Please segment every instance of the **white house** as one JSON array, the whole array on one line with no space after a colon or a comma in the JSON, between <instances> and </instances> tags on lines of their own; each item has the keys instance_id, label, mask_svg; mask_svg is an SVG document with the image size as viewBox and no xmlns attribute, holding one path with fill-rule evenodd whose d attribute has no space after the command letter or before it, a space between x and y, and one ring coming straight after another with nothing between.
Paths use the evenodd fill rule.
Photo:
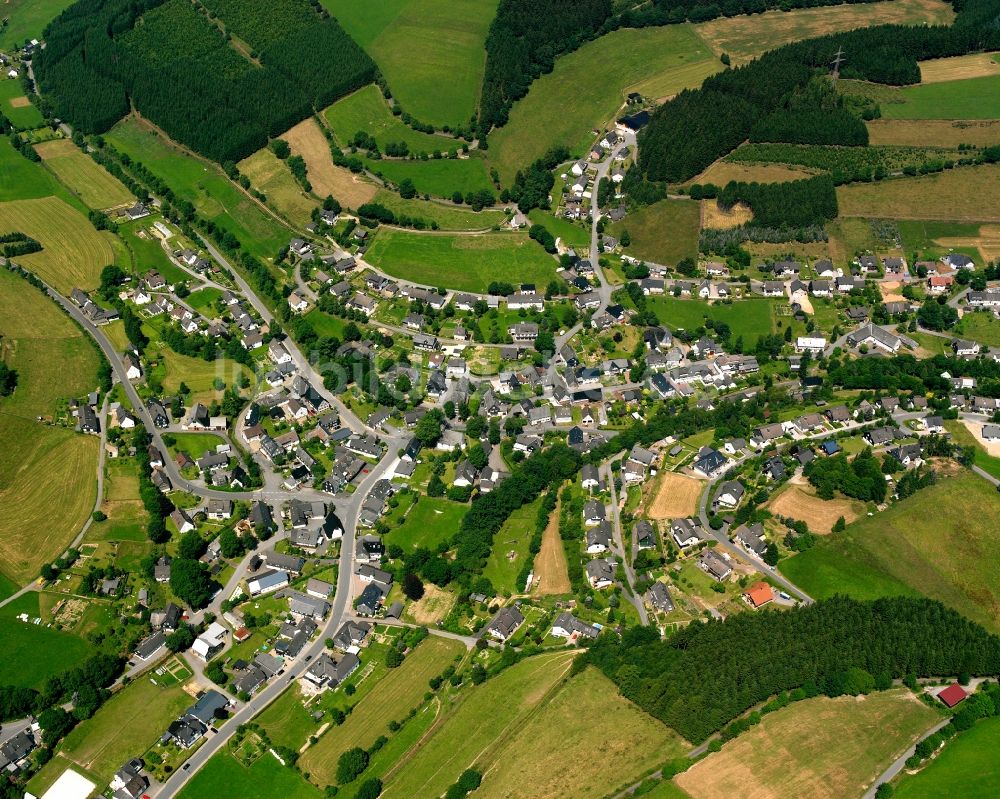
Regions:
<instances>
[{"instance_id":1,"label":"white house","mask_svg":"<svg viewBox=\"0 0 1000 799\"><path fill-rule=\"evenodd\" d=\"M797 352L809 352L815 354L821 354L825 349L827 344L826 339L822 337L806 336L797 337L795 348Z\"/></svg>"}]
</instances>

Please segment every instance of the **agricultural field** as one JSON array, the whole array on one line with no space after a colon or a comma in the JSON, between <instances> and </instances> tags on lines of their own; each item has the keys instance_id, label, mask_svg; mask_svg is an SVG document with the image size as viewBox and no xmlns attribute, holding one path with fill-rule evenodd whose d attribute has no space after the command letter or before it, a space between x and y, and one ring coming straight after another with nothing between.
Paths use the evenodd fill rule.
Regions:
<instances>
[{"instance_id":1,"label":"agricultural field","mask_svg":"<svg viewBox=\"0 0 1000 799\"><path fill-rule=\"evenodd\" d=\"M305 224L314 208L318 207L318 203L304 192L293 176L286 163L282 161L268 148L263 148L237 164L239 171L249 179L252 186L266 196L268 204L290 222L297 225Z\"/></svg>"},{"instance_id":2,"label":"agricultural field","mask_svg":"<svg viewBox=\"0 0 1000 799\"><path fill-rule=\"evenodd\" d=\"M569 579L567 557L559 532L559 509L557 505L543 533L540 551L536 556L533 568L537 584L533 592L540 595L555 595L569 593L572 587Z\"/></svg>"},{"instance_id":3,"label":"agricultural field","mask_svg":"<svg viewBox=\"0 0 1000 799\"><path fill-rule=\"evenodd\" d=\"M1000 586L989 556L1000 540L1000 500L992 485L969 471L956 477L940 478L939 482L871 517L863 517L841 533L831 535L807 551L782 561L779 570L816 599L840 593L861 599L893 595L925 595L950 606L993 631L1000 630ZM967 512L971 506L978 510L974 515Z\"/></svg>"},{"instance_id":4,"label":"agricultural field","mask_svg":"<svg viewBox=\"0 0 1000 799\"><path fill-rule=\"evenodd\" d=\"M542 224L555 237L562 240L566 245L576 248L584 248L589 247L591 233L589 223L585 226L573 222L560 216L555 216L552 212L537 208L531 210L528 214L529 220L534 224Z\"/></svg>"},{"instance_id":5,"label":"agricultural field","mask_svg":"<svg viewBox=\"0 0 1000 799\"><path fill-rule=\"evenodd\" d=\"M311 774L313 780L323 784L335 783L336 762L341 753L354 746L367 747L386 730L390 721L404 719L411 708L421 705L430 678L439 674L457 656L465 651L463 645L455 641L431 636L425 640L407 656L402 665L388 673L357 705L344 724L330 729L322 736L317 744L306 751L300 761L301 768Z\"/></svg>"},{"instance_id":6,"label":"agricultural field","mask_svg":"<svg viewBox=\"0 0 1000 799\"><path fill-rule=\"evenodd\" d=\"M1000 761L995 757L1000 743L1000 718L994 717L978 722L975 726L949 741L944 750L940 753L916 775L903 777L897 785L895 796L899 799L936 799L943 796L959 796L965 799L989 799L995 795L997 786L1000 781Z\"/></svg>"},{"instance_id":7,"label":"agricultural field","mask_svg":"<svg viewBox=\"0 0 1000 799\"><path fill-rule=\"evenodd\" d=\"M701 301L662 296L647 298L647 308L655 313L661 322L673 329L680 328L692 330L704 325L706 317L729 325L734 340L739 337L743 337L745 346L752 346L760 335L768 335L774 332L776 321L774 313L776 302L763 299L751 298L728 304L709 305Z\"/></svg>"},{"instance_id":8,"label":"agricultural field","mask_svg":"<svg viewBox=\"0 0 1000 799\"><path fill-rule=\"evenodd\" d=\"M217 381L221 380L227 387L232 385L240 376L251 377L249 370L244 366L225 357L210 361L179 354L163 346L156 357L157 365L150 371L153 376L162 380L164 388L167 392L174 393L178 391L182 382L191 390L190 403L202 402L208 405L213 400L222 398L223 391L217 388Z\"/></svg>"},{"instance_id":9,"label":"agricultural field","mask_svg":"<svg viewBox=\"0 0 1000 799\"><path fill-rule=\"evenodd\" d=\"M882 107L883 118L892 119L994 119L997 115L997 110L1000 105L1000 73L988 76L921 84L900 89L899 94L904 102L888 104Z\"/></svg>"},{"instance_id":10,"label":"agricultural field","mask_svg":"<svg viewBox=\"0 0 1000 799\"><path fill-rule=\"evenodd\" d=\"M803 521L813 533L826 534L831 532L838 519L842 516L848 524L860 517L865 511L864 504L846 497L841 497L830 500L820 499L813 488L807 484L791 484L773 496L766 506L773 513Z\"/></svg>"},{"instance_id":11,"label":"agricultural field","mask_svg":"<svg viewBox=\"0 0 1000 799\"><path fill-rule=\"evenodd\" d=\"M955 16L950 5L939 0L892 0L892 2L876 2L861 6L853 4L815 8L801 8L788 11L775 10L748 16L722 17L696 26L697 32L717 54L728 53L735 64L743 63L763 53L787 43L879 24L948 24Z\"/></svg>"},{"instance_id":12,"label":"agricultural field","mask_svg":"<svg viewBox=\"0 0 1000 799\"><path fill-rule=\"evenodd\" d=\"M665 199L629 214L621 221L609 226L610 235L620 238L623 232L628 231L632 243L626 249L627 254L652 262L672 266L685 257L697 258L700 221L700 208L697 202L686 200L675 200Z\"/></svg>"},{"instance_id":13,"label":"agricultural field","mask_svg":"<svg viewBox=\"0 0 1000 799\"><path fill-rule=\"evenodd\" d=\"M130 117L117 124L105 137L112 146L144 165L158 177L166 182L178 196L192 203L200 213L234 235L258 257L273 257L290 237L290 232L255 201L229 180L217 165L190 154L175 144L164 134L146 122L135 117Z\"/></svg>"},{"instance_id":14,"label":"agricultural field","mask_svg":"<svg viewBox=\"0 0 1000 799\"><path fill-rule=\"evenodd\" d=\"M0 111L15 127L29 129L40 127L43 123L43 116L24 94L23 87L19 80L8 79L4 76L0 76Z\"/></svg>"},{"instance_id":15,"label":"agricultural field","mask_svg":"<svg viewBox=\"0 0 1000 799\"><path fill-rule=\"evenodd\" d=\"M139 498L139 482L135 461L121 459L109 460L105 463L105 490L101 509L107 517L104 521L92 523L87 532L86 540L91 541L127 541L145 542L147 538L146 531L147 515Z\"/></svg>"},{"instance_id":16,"label":"agricultural field","mask_svg":"<svg viewBox=\"0 0 1000 799\"><path fill-rule=\"evenodd\" d=\"M155 683L156 675L147 675L136 680L113 696L88 720L79 725L60 743L53 761L46 768L57 776L65 767L74 764L108 782L125 761L140 754L157 740L169 723L179 716L194 700L177 681L166 687Z\"/></svg>"},{"instance_id":17,"label":"agricultural field","mask_svg":"<svg viewBox=\"0 0 1000 799\"><path fill-rule=\"evenodd\" d=\"M486 230L502 223L507 215L502 209L487 209L477 212L466 206L458 206L432 200L413 199L405 200L394 192L382 189L375 194L373 200L396 213L422 218L430 222L436 222L442 231L455 231Z\"/></svg>"},{"instance_id":18,"label":"agricultural field","mask_svg":"<svg viewBox=\"0 0 1000 799\"><path fill-rule=\"evenodd\" d=\"M28 160L15 150L7 137L0 137L0 202L42 198L53 195L68 201L74 208L85 210L84 206L57 181L51 174L38 164Z\"/></svg>"},{"instance_id":19,"label":"agricultural field","mask_svg":"<svg viewBox=\"0 0 1000 799\"><path fill-rule=\"evenodd\" d=\"M15 44L23 44L26 40L41 38L43 30L48 23L71 4L74 0L6 0L3 7L3 16L9 20L8 24L0 30L0 52L12 49Z\"/></svg>"},{"instance_id":20,"label":"agricultural field","mask_svg":"<svg viewBox=\"0 0 1000 799\"><path fill-rule=\"evenodd\" d=\"M630 91L638 91L648 97L669 97L686 88L699 86L705 77L721 69L722 65L688 24L636 29L621 29L603 36L556 60L554 70L534 82L526 95L513 106L508 123L489 135L489 157L505 185L512 183L517 170L526 166L556 145L567 146L573 155L579 155L592 141L591 129L612 121Z\"/></svg>"},{"instance_id":21,"label":"agricultural field","mask_svg":"<svg viewBox=\"0 0 1000 799\"><path fill-rule=\"evenodd\" d=\"M335 135L339 144L345 147L357 132L363 131L374 137L380 149L384 150L387 144L393 142L405 142L412 153L448 152L461 147L461 142L447 136L423 133L409 127L392 114L379 89L374 85L369 85L339 100L324 111L323 116Z\"/></svg>"},{"instance_id":22,"label":"agricultural field","mask_svg":"<svg viewBox=\"0 0 1000 799\"><path fill-rule=\"evenodd\" d=\"M750 164L738 163L728 160L718 160L690 182L699 184L712 183L721 187L732 181L743 182L777 183L805 179L816 175L815 171L778 164Z\"/></svg>"},{"instance_id":23,"label":"agricultural field","mask_svg":"<svg viewBox=\"0 0 1000 799\"><path fill-rule=\"evenodd\" d=\"M929 146L955 148L962 144L985 146L1000 144L1000 120L938 120L878 119L866 123L869 133L869 140L872 145Z\"/></svg>"},{"instance_id":24,"label":"agricultural field","mask_svg":"<svg viewBox=\"0 0 1000 799\"><path fill-rule=\"evenodd\" d=\"M655 495L651 491L646 511L649 518L656 520L673 519L691 516L697 512L699 498L705 485L703 481L676 473L663 471L654 484Z\"/></svg>"},{"instance_id":25,"label":"agricultural field","mask_svg":"<svg viewBox=\"0 0 1000 799\"><path fill-rule=\"evenodd\" d=\"M470 192L484 190L493 191L493 184L487 171L485 160L474 156L469 158L420 160L409 160L387 159L376 160L366 159L365 163L368 170L396 185L407 179L411 180L419 195L428 194L439 197L450 198L457 191L464 195Z\"/></svg>"},{"instance_id":26,"label":"agricultural field","mask_svg":"<svg viewBox=\"0 0 1000 799\"><path fill-rule=\"evenodd\" d=\"M322 0L324 4L351 35L375 60L394 96L404 109L420 121L437 127L466 125L476 111L485 63L485 41L487 32L496 12L498 0L390 0L374 6L349 0Z\"/></svg>"},{"instance_id":27,"label":"agricultural field","mask_svg":"<svg viewBox=\"0 0 1000 799\"><path fill-rule=\"evenodd\" d=\"M482 574L489 579L499 593L517 593L523 590L524 586L517 583L517 579L526 558L530 556L529 547L534 532L537 514L541 503L541 497L513 512L494 537L492 550Z\"/></svg>"},{"instance_id":28,"label":"agricultural field","mask_svg":"<svg viewBox=\"0 0 1000 799\"><path fill-rule=\"evenodd\" d=\"M512 283L533 283L544 287L555 275L556 261L525 234L497 233L473 236L421 233L386 228L379 231L366 254L366 260L392 276L431 286L444 286L461 291L484 292L490 282L501 278Z\"/></svg>"},{"instance_id":29,"label":"agricultural field","mask_svg":"<svg viewBox=\"0 0 1000 799\"><path fill-rule=\"evenodd\" d=\"M41 157L46 167L50 169L64 185L79 196L80 200L90 208L103 209L134 203L135 199L126 187L116 178L105 170L70 141L66 139L58 139L36 145L35 149Z\"/></svg>"},{"instance_id":30,"label":"agricultural field","mask_svg":"<svg viewBox=\"0 0 1000 799\"><path fill-rule=\"evenodd\" d=\"M98 232L85 216L57 197L52 196L43 198L0 203L0 233L18 231L34 238L42 244L43 251L17 258L20 264L36 274L64 295L68 295L74 287L93 290L99 283L100 271L105 265L115 262L115 252L110 243L110 236Z\"/></svg>"},{"instance_id":31,"label":"agricultural field","mask_svg":"<svg viewBox=\"0 0 1000 799\"><path fill-rule=\"evenodd\" d=\"M270 799L279 795L285 799L321 799L323 792L308 783L297 770L283 765L269 752L263 752L249 766L238 760L226 749L214 755L195 775L178 794L179 799L213 799L220 796L238 796L242 799Z\"/></svg>"},{"instance_id":32,"label":"agricultural field","mask_svg":"<svg viewBox=\"0 0 1000 799\"><path fill-rule=\"evenodd\" d=\"M39 594L29 593L0 608L0 637L4 641L5 655L0 661L0 684L41 689L49 678L75 667L93 653L93 646L75 634L51 629L44 624L34 625L33 620L40 617ZM28 614L29 622L23 622L16 617L23 613Z\"/></svg>"},{"instance_id":33,"label":"agricultural field","mask_svg":"<svg viewBox=\"0 0 1000 799\"><path fill-rule=\"evenodd\" d=\"M134 273L142 274L151 269L156 269L169 282L189 279L190 275L172 262L164 250L160 239L151 232L153 222L160 219L147 217L139 220L118 225L118 234L128 250Z\"/></svg>"},{"instance_id":34,"label":"agricultural field","mask_svg":"<svg viewBox=\"0 0 1000 799\"><path fill-rule=\"evenodd\" d=\"M947 220L952 221L1000 221L1000 165L982 165L972 167L948 170L939 174L894 180L873 184L855 184L838 187L836 191L840 215L846 217Z\"/></svg>"},{"instance_id":35,"label":"agricultural field","mask_svg":"<svg viewBox=\"0 0 1000 799\"><path fill-rule=\"evenodd\" d=\"M673 779L693 799L711 799L739 795L774 799L785 796L808 796L814 799L841 799L848 796L860 796L886 767L940 718L906 689L895 689L862 697L816 698L801 701L767 715L760 723Z\"/></svg>"},{"instance_id":36,"label":"agricultural field","mask_svg":"<svg viewBox=\"0 0 1000 799\"><path fill-rule=\"evenodd\" d=\"M921 74L921 84L937 83L989 76L1000 74L1000 54L994 53L974 53L968 55L928 60L919 62L919 66Z\"/></svg>"},{"instance_id":37,"label":"agricultural field","mask_svg":"<svg viewBox=\"0 0 1000 799\"><path fill-rule=\"evenodd\" d=\"M386 538L388 543L395 543L407 551L421 546L433 551L440 542L449 540L457 531L462 519L468 510L468 505L454 502L446 499L421 496L417 504L410 509L401 524L390 531Z\"/></svg>"}]
</instances>

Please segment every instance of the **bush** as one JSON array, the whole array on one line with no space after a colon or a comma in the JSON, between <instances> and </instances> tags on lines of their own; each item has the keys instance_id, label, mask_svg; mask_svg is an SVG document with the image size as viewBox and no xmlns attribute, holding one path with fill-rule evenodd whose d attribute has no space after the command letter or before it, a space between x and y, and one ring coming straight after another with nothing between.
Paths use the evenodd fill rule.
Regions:
<instances>
[{"instance_id":1,"label":"bush","mask_svg":"<svg viewBox=\"0 0 1000 799\"><path fill-rule=\"evenodd\" d=\"M369 762L369 755L365 750L359 747L354 747L342 753L338 760L336 778L337 784L343 784L351 782L357 778L367 767Z\"/></svg>"}]
</instances>

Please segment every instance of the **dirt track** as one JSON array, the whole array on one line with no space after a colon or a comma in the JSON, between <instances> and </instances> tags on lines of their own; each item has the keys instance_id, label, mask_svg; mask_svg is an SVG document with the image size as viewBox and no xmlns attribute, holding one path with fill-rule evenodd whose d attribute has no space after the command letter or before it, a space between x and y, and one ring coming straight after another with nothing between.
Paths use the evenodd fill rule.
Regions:
<instances>
[{"instance_id":1,"label":"dirt track","mask_svg":"<svg viewBox=\"0 0 1000 799\"><path fill-rule=\"evenodd\" d=\"M535 559L534 568L537 581L534 593L540 595L562 594L570 592L572 587L568 575L567 560L558 529L559 517L558 505L550 518L543 535L541 548Z\"/></svg>"}]
</instances>

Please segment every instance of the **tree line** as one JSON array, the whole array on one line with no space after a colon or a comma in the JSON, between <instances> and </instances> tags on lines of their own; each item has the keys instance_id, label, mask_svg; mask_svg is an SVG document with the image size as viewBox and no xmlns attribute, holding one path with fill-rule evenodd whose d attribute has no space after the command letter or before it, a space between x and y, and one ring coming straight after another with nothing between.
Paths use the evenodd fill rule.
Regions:
<instances>
[{"instance_id":1,"label":"tree line","mask_svg":"<svg viewBox=\"0 0 1000 799\"><path fill-rule=\"evenodd\" d=\"M783 183L748 183L732 181L719 192L717 201L720 208L728 210L741 201L749 206L753 212L755 226L784 229L793 228L797 229L820 225L835 218L839 212L834 182L830 175L820 175L815 177Z\"/></svg>"},{"instance_id":2,"label":"tree line","mask_svg":"<svg viewBox=\"0 0 1000 799\"><path fill-rule=\"evenodd\" d=\"M840 596L782 613L735 614L724 620L690 624L662 642L655 628L631 628L622 637L602 636L589 650L584 659L602 670L626 697L694 743L701 742L747 710L783 692L807 687L834 696L852 692L852 682L865 689L864 673L883 682L909 675L931 676L996 674L1000 668L1000 638L934 600L896 597L864 602Z\"/></svg>"}]
</instances>

